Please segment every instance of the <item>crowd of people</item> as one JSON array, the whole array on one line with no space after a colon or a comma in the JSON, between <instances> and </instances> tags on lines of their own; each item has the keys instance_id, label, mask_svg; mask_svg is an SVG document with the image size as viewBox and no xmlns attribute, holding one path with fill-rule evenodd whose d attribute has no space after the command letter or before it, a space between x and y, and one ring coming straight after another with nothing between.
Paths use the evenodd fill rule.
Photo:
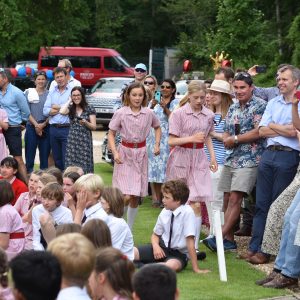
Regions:
<instances>
[{"instance_id":1,"label":"crowd of people","mask_svg":"<svg viewBox=\"0 0 300 300\"><path fill-rule=\"evenodd\" d=\"M272 254L277 256L271 275L255 283L264 287L280 288L297 286L300 273L300 208L298 191L300 138L299 98L296 93L300 83L300 70L291 65L280 65L276 73L277 87L261 88L254 85L252 77L256 75L254 67L234 73L230 67L218 68L214 79L203 83L198 80L189 81L187 94L181 99L176 98L176 85L172 79L163 79L159 94L157 79L152 75L147 75L147 68L143 63L136 64L134 81L122 89L122 105L115 112L109 125L108 142L115 161L111 187L105 187L101 176L94 174L93 149L91 131L96 129L96 114L94 108L87 103L84 90L70 74L73 65L64 58L53 71L54 79L48 91L46 87L47 79L45 72L39 70L35 75L36 88L26 90L24 94L11 84L11 75L7 69L0 69L0 128L0 175L0 249L0 286L4 299L14 299L7 284L7 261L10 261L15 299L67 299L150 299L158 289L161 294L154 299L163 299L160 287L168 282L167 299L177 299L176 272L182 271L190 260L194 272L204 274L211 271L199 268L198 261L206 257L199 250L201 224L209 225L209 235L202 241L211 251L218 251L213 220L213 209L225 212L222 228L224 251L237 250L235 236L244 234L243 226L249 226L251 238L248 251L239 256L252 264L268 263ZM148 244L134 246L132 231L141 199L150 192L153 207L162 207ZM41 290L31 283L44 274L50 279ZM241 214L241 206L248 201L255 207L253 215ZM25 164L22 157L22 121L26 121L25 144ZM40 170L34 171L34 161L37 147L40 155ZM21 271L38 268L36 273ZM156 281L150 275L157 273ZM135 273L135 266L142 269Z\"/></svg>"}]
</instances>

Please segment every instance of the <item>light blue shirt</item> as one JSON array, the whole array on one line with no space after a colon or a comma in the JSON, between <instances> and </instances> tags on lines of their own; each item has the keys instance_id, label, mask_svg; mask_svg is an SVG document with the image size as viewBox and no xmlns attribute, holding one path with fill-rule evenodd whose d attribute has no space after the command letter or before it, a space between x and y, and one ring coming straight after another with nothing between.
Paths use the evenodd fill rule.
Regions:
<instances>
[{"instance_id":1,"label":"light blue shirt","mask_svg":"<svg viewBox=\"0 0 300 300\"><path fill-rule=\"evenodd\" d=\"M284 125L292 124L292 103L287 103L281 94L268 102L266 109L264 113L260 122L259 127L265 126L267 127L270 123L274 123ZM287 146L293 149L300 151L299 143L297 137L291 137L278 136L272 137L267 138L267 146L274 145L278 145ZM300 108L298 104L298 111L300 114Z\"/></svg>"},{"instance_id":2,"label":"light blue shirt","mask_svg":"<svg viewBox=\"0 0 300 300\"><path fill-rule=\"evenodd\" d=\"M48 115L50 114L50 111L53 104L57 104L61 106L66 103L69 99L71 92L71 88L67 85L64 90L60 92L57 86L52 90L49 93L43 109L43 113L45 117L51 116L50 117L49 120L49 124L66 124L70 123L68 115L57 114L53 116Z\"/></svg>"},{"instance_id":3,"label":"light blue shirt","mask_svg":"<svg viewBox=\"0 0 300 300\"><path fill-rule=\"evenodd\" d=\"M29 107L26 98L21 90L10 83L9 83L6 90L4 94L4 96L0 90L0 104L3 109L7 112L9 125L18 125L22 123L22 121L27 121L29 117L30 113Z\"/></svg>"}]
</instances>

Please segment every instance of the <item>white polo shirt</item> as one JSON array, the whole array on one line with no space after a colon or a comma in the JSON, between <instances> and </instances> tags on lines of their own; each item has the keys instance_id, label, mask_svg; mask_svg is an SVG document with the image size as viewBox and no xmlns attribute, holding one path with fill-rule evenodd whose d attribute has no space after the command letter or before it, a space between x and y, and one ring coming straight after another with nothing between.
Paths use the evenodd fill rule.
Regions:
<instances>
[{"instance_id":1,"label":"white polo shirt","mask_svg":"<svg viewBox=\"0 0 300 300\"><path fill-rule=\"evenodd\" d=\"M85 217L86 215L86 218L85 222L81 225L83 225L88 221L94 219L100 219L106 223L107 223L108 217L107 213L106 213L102 207L101 203L99 201L98 203L90 207L85 209L84 212Z\"/></svg>"}]
</instances>

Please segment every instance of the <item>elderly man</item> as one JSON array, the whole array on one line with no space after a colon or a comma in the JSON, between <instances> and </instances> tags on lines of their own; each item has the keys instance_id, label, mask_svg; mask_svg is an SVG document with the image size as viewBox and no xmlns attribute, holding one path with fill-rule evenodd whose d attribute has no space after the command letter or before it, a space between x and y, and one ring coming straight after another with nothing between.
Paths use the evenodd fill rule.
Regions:
<instances>
[{"instance_id":1,"label":"elderly man","mask_svg":"<svg viewBox=\"0 0 300 300\"><path fill-rule=\"evenodd\" d=\"M21 130L22 132L21 124L23 121L27 121L30 115L30 111L28 106L27 101L22 91L18 88L11 84L12 78L11 72L7 69L0 69L0 87L1 91L0 96L0 106L7 112L8 118L9 128L3 132L5 137L6 143L9 149L10 154L18 161L19 167L19 171L25 180L27 180L27 173L25 165L22 156L22 137Z\"/></svg>"},{"instance_id":2,"label":"elderly man","mask_svg":"<svg viewBox=\"0 0 300 300\"><path fill-rule=\"evenodd\" d=\"M224 167L221 174L218 189L228 195L229 192L229 201L227 197L224 197L224 207L225 221L222 229L224 240L224 250L235 250L237 246L234 240L234 231L235 225L239 218L241 205L243 198L251 193L256 181L257 169L258 163L264 149L263 144L263 140L259 138L258 126L266 106L266 102L259 98L253 96L253 82L251 77L247 72L236 73L236 75L233 80L233 85L238 102L231 105L225 120L223 139L224 144L227 149L225 159ZM216 241L214 237L203 240L203 243L209 248L214 251L216 250Z\"/></svg>"},{"instance_id":3,"label":"elderly man","mask_svg":"<svg viewBox=\"0 0 300 300\"><path fill-rule=\"evenodd\" d=\"M253 222L253 232L246 258L251 264L260 264L269 262L269 256L261 251L261 247L267 216L270 207L273 202L292 181L296 173L299 162L299 154L300 148L296 135L296 131L292 123L292 103L296 90L300 83L300 70L291 65L287 65L278 70L277 75L277 81L280 95L269 101L259 126L259 135L267 139L267 150L265 151L259 164L258 171L256 191L256 201L255 214Z\"/></svg>"}]
</instances>

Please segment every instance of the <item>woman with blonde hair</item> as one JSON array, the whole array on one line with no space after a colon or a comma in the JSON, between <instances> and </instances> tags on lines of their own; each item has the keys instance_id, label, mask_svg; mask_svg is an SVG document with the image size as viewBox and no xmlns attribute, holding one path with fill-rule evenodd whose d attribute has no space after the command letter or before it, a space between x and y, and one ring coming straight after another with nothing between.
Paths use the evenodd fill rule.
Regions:
<instances>
[{"instance_id":1,"label":"woman with blonde hair","mask_svg":"<svg viewBox=\"0 0 300 300\"><path fill-rule=\"evenodd\" d=\"M188 202L194 210L196 217L196 225L195 248L198 249L198 245L201 227L201 202L206 202L210 201L212 197L211 188L211 179L209 170L216 172L218 168L210 134L214 129L214 113L205 107L206 88L204 84L198 81L191 81L188 86L188 92L181 102L182 106L173 112L169 121L169 145L173 148L170 154L167 165L167 180L172 180L181 179L186 182L190 190ZM205 143L210 155L210 163L208 160L204 150Z\"/></svg>"}]
</instances>

